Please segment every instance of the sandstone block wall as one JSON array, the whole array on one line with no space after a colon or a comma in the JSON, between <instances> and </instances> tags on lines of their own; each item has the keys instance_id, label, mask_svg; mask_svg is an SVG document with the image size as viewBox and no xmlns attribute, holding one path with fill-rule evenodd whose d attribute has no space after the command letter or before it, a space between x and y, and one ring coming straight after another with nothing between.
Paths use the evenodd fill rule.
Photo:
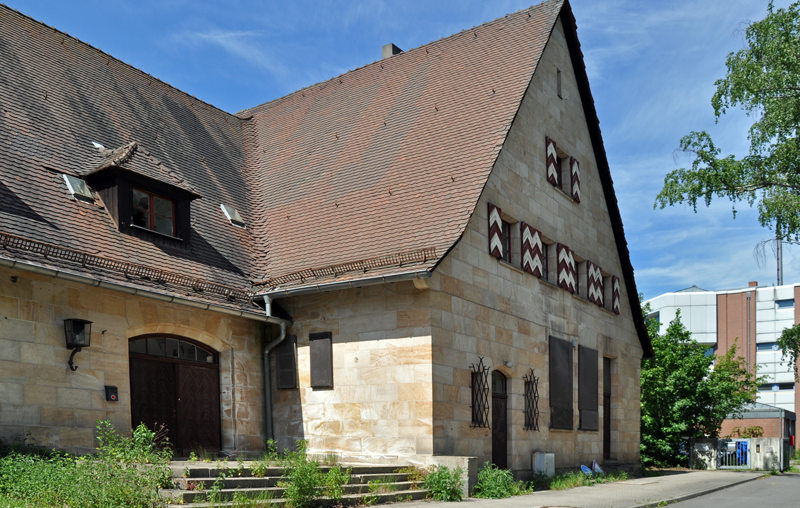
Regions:
<instances>
[{"instance_id":1,"label":"sandstone block wall","mask_svg":"<svg viewBox=\"0 0 800 508\"><path fill-rule=\"evenodd\" d=\"M163 302L14 269L0 268L0 440L7 444L28 440L30 444L76 452L88 452L96 445L94 431L97 419L109 419L119 430L131 430L128 338L150 333L168 333L196 340L219 352L220 370L222 443L225 450L261 450L263 446L263 395L261 356L263 323ZM66 349L63 322L67 317L93 320L91 346L75 356L78 371L71 372L67 364L71 351ZM119 402L105 402L104 385L118 386Z\"/></svg>"},{"instance_id":2,"label":"sandstone block wall","mask_svg":"<svg viewBox=\"0 0 800 508\"><path fill-rule=\"evenodd\" d=\"M297 336L299 390L274 390L274 413L276 440L279 447L292 447L295 439L306 438L313 453L335 453L342 457L388 460L432 452L432 395L430 295L429 291L416 289L412 281L290 298L280 302L295 319L289 333ZM333 389L310 388L309 333L328 331L333 334Z\"/></svg>"},{"instance_id":3,"label":"sandstone block wall","mask_svg":"<svg viewBox=\"0 0 800 508\"><path fill-rule=\"evenodd\" d=\"M617 315L585 299L585 273L579 274L583 296L574 295L519 269L519 246L512 241L512 265L489 256L487 202L500 206L507 221L526 221L552 241L567 244L577 256L597 263L606 273L622 278L622 270L577 86L560 21L555 29L466 232L459 243L436 270L430 283L434 390L434 453L479 456L479 464L491 459L491 430L471 427L470 365L483 356L486 362L509 378L509 466L521 473L530 470L532 451L555 452L556 467L567 467L602 459L602 431L550 430L548 340L551 335L599 350L599 399L602 429L602 404L603 356L612 358L612 409L611 456L621 462L634 463L639 461L639 372L642 350L634 328L626 287L622 286L622 315ZM581 161L581 203L577 203L546 181L545 136L555 139L560 149ZM539 379L540 432L524 430L523 376L532 368ZM578 381L576 349L573 374L574 428L578 426ZM557 70L561 71L563 99L558 98L556 91Z\"/></svg>"}]
</instances>

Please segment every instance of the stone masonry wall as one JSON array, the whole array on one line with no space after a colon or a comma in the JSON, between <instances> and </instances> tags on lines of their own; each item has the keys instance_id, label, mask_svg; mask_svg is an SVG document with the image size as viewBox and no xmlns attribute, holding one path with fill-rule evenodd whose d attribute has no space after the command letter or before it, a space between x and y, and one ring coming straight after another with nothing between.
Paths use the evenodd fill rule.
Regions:
<instances>
[{"instance_id":1,"label":"stone masonry wall","mask_svg":"<svg viewBox=\"0 0 800 508\"><path fill-rule=\"evenodd\" d=\"M509 466L520 474L530 471L532 451L555 452L556 467L570 467L602 460L602 432L549 430L548 337L552 335L598 350L598 397L602 424L603 356L612 358L612 457L623 463L639 462L639 374L642 351L633 323L626 289L622 280L620 316L585 299L585 273L580 274L584 297L576 296L519 269L519 244L512 241L512 264L501 262L489 255L487 202L501 207L505 221L526 221L552 241L566 243L576 255L599 264L609 275L623 276L584 114L560 21L552 36L471 221L461 240L435 271L430 283L433 346L434 418L434 453L477 456L479 464L491 459L491 429L471 427L470 364L477 362L479 355L509 378ZM581 160L581 203L577 203L546 181L545 136L555 139L560 150ZM540 432L523 430L523 377L532 367L539 378ZM578 426L578 392L577 353L574 349L574 429ZM564 100L556 95L556 70L561 69ZM555 258L551 247L551 281Z\"/></svg>"},{"instance_id":2,"label":"stone masonry wall","mask_svg":"<svg viewBox=\"0 0 800 508\"><path fill-rule=\"evenodd\" d=\"M432 390L429 291L417 289L411 281L285 299L280 302L294 318L294 324L288 332L297 336L299 390L274 390L274 416L276 440L280 448L293 446L296 439L306 438L313 453L335 453L340 456L376 460L391 460L400 457L430 454L432 450ZM309 333L331 331L333 338L333 389L310 388Z\"/></svg>"},{"instance_id":3,"label":"stone masonry wall","mask_svg":"<svg viewBox=\"0 0 800 508\"><path fill-rule=\"evenodd\" d=\"M168 333L196 340L219 352L220 368L222 444L225 450L263 450L263 395L261 356L263 323L163 302L19 270L0 267L0 438L6 445L28 439L29 444L83 453L95 447L94 430L97 419L108 419L120 430L131 430L128 338L149 333ZM70 371L67 364L71 351L66 349L63 322L67 317L93 320L91 346L75 356L76 372ZM104 385L118 386L119 402L105 402Z\"/></svg>"}]
</instances>

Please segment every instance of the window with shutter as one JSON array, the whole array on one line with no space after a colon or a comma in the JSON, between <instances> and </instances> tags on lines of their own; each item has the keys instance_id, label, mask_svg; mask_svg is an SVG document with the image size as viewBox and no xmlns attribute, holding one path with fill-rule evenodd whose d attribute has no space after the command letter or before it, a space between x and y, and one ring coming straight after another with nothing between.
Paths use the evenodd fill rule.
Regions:
<instances>
[{"instance_id":1,"label":"window with shutter","mask_svg":"<svg viewBox=\"0 0 800 508\"><path fill-rule=\"evenodd\" d=\"M333 388L332 343L332 336L331 332L321 332L309 334L310 356L310 379L312 388Z\"/></svg>"},{"instance_id":2,"label":"window with shutter","mask_svg":"<svg viewBox=\"0 0 800 508\"><path fill-rule=\"evenodd\" d=\"M489 238L489 250L491 255L497 258L503 258L503 245L502 234L503 222L501 216L501 209L490 203L488 205L488 214L489 230L488 234Z\"/></svg>"},{"instance_id":3,"label":"window with shutter","mask_svg":"<svg viewBox=\"0 0 800 508\"><path fill-rule=\"evenodd\" d=\"M276 361L277 389L293 389L297 387L296 350L296 336L289 335L276 348Z\"/></svg>"},{"instance_id":4,"label":"window with shutter","mask_svg":"<svg viewBox=\"0 0 800 508\"><path fill-rule=\"evenodd\" d=\"M573 350L571 342L550 336L549 342L549 372L550 388L551 428L560 429L573 429Z\"/></svg>"},{"instance_id":5,"label":"window with shutter","mask_svg":"<svg viewBox=\"0 0 800 508\"><path fill-rule=\"evenodd\" d=\"M604 305L604 286L602 271L600 267L590 261L587 261L587 297L590 302L592 302L601 307Z\"/></svg>"},{"instance_id":6,"label":"window with shutter","mask_svg":"<svg viewBox=\"0 0 800 508\"><path fill-rule=\"evenodd\" d=\"M559 286L573 293L577 292L577 278L575 258L573 252L565 244L557 244L557 282Z\"/></svg>"},{"instance_id":7,"label":"window with shutter","mask_svg":"<svg viewBox=\"0 0 800 508\"><path fill-rule=\"evenodd\" d=\"M620 280L617 276L612 276L612 311L617 314L620 314L621 309L620 304Z\"/></svg>"},{"instance_id":8,"label":"window with shutter","mask_svg":"<svg viewBox=\"0 0 800 508\"><path fill-rule=\"evenodd\" d=\"M546 278L546 261L544 258L545 251L540 232L523 222L520 224L521 242L521 261L522 269L538 277L542 277Z\"/></svg>"},{"instance_id":9,"label":"window with shutter","mask_svg":"<svg viewBox=\"0 0 800 508\"><path fill-rule=\"evenodd\" d=\"M548 181L553 185L560 186L560 164L555 141L548 137L546 137L546 155L547 177Z\"/></svg>"},{"instance_id":10,"label":"window with shutter","mask_svg":"<svg viewBox=\"0 0 800 508\"><path fill-rule=\"evenodd\" d=\"M582 430L590 430L595 431L599 430L598 393L598 354L597 350L582 346L579 346L578 350L579 384L579 428Z\"/></svg>"},{"instance_id":11,"label":"window with shutter","mask_svg":"<svg viewBox=\"0 0 800 508\"><path fill-rule=\"evenodd\" d=\"M571 196L576 203L580 203L581 199L580 192L580 168L579 161L573 157L570 157L570 170L571 192Z\"/></svg>"}]
</instances>

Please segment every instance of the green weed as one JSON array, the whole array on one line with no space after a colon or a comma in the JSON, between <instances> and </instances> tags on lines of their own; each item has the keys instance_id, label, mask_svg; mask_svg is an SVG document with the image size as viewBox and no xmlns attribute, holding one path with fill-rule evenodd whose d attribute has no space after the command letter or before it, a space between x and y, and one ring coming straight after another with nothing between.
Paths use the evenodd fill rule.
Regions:
<instances>
[{"instance_id":1,"label":"green weed","mask_svg":"<svg viewBox=\"0 0 800 508\"><path fill-rule=\"evenodd\" d=\"M515 481L510 470L500 469L493 464L486 462L484 466L478 473L478 480L473 490L472 496L480 498L486 498L497 499L531 493L534 490L521 481Z\"/></svg>"},{"instance_id":2,"label":"green weed","mask_svg":"<svg viewBox=\"0 0 800 508\"><path fill-rule=\"evenodd\" d=\"M463 471L460 467L452 471L444 466L435 466L425 477L423 483L423 488L429 491L429 496L438 501L462 501L462 496L463 482L461 478Z\"/></svg>"}]
</instances>

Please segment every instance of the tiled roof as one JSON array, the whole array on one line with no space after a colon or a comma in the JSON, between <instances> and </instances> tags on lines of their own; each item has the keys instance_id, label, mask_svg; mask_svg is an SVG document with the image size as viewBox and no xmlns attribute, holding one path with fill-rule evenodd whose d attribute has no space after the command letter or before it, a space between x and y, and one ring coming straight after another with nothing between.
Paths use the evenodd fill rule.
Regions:
<instances>
[{"instance_id":1,"label":"tiled roof","mask_svg":"<svg viewBox=\"0 0 800 508\"><path fill-rule=\"evenodd\" d=\"M253 253L251 230L233 227L220 211L219 203L226 203L246 213L250 206L244 177L243 121L172 87L84 43L4 6L0 7L0 231L94 254L170 271L250 291ZM105 209L71 199L60 173L81 176L103 164L102 157L93 141L108 147L135 147L123 167L203 195L191 203L192 226L190 251L170 249L121 233ZM0 253L7 257L13 250ZM98 275L111 276L106 270Z\"/></svg>"},{"instance_id":2,"label":"tiled roof","mask_svg":"<svg viewBox=\"0 0 800 508\"><path fill-rule=\"evenodd\" d=\"M159 268L176 281L195 279L248 292L392 274L412 266L413 271L433 269L463 234L517 112L553 28L563 7L566 33L616 239L635 322L646 355L653 354L640 312L627 246L571 12L565 0L549 1L371 64L231 116L76 39L1 5L0 17L0 232L134 265ZM120 232L105 209L71 198L60 174L84 176L112 165L181 188L203 198L191 202L192 249L172 250ZM79 272L101 271L104 277L203 301L218 296L194 294L184 286L144 280L81 265ZM231 226L220 209L220 203L237 208L246 219L247 229ZM0 254L26 260L37 254L9 249ZM223 305L252 310L252 302L224 300ZM44 258L41 264L61 266L68 261ZM414 251L427 253L420 259L408 258ZM92 142L116 148L97 150Z\"/></svg>"},{"instance_id":3,"label":"tiled roof","mask_svg":"<svg viewBox=\"0 0 800 508\"><path fill-rule=\"evenodd\" d=\"M561 0L553 0L360 68L238 114L251 119L246 127L250 186L254 191L252 209L256 223L265 225L254 233L263 258L264 279L275 279L298 270L389 255L424 248L435 249L439 260L446 254L465 229L534 72L562 6Z\"/></svg>"}]
</instances>

